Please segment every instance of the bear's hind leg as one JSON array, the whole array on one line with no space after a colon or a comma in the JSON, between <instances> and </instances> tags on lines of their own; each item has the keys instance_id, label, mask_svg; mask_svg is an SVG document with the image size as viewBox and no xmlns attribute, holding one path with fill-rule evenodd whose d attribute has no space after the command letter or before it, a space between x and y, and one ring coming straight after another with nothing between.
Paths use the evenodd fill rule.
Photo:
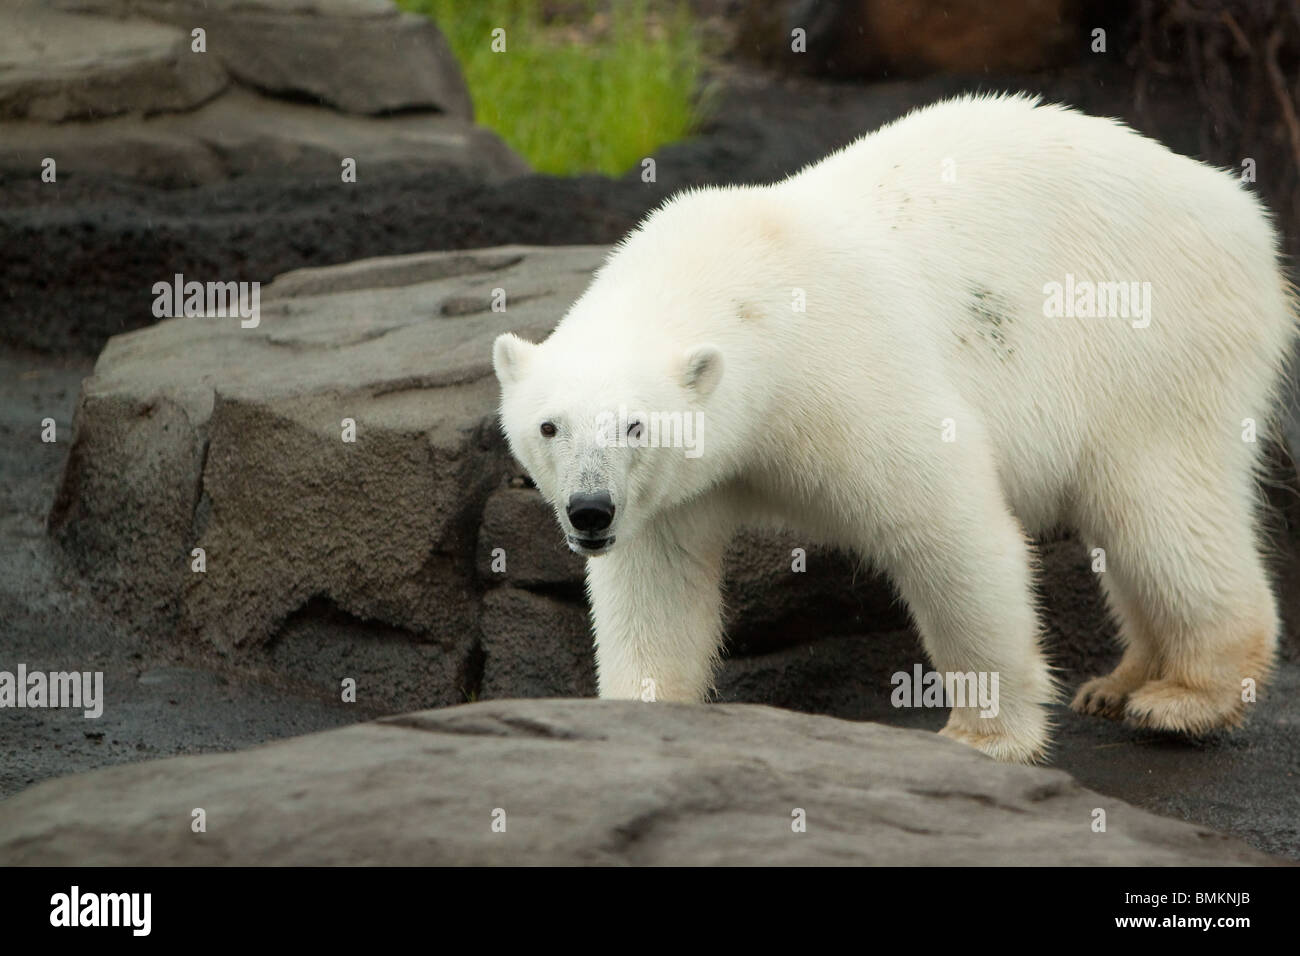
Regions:
<instances>
[{"instance_id":1,"label":"bear's hind leg","mask_svg":"<svg viewBox=\"0 0 1300 956\"><path fill-rule=\"evenodd\" d=\"M1236 621L1178 628L1173 626L1166 634L1161 675L1131 693L1125 707L1125 717L1137 726L1198 736L1217 729L1241 726L1245 719L1247 680L1255 689L1265 683L1271 670L1278 628L1267 587L1261 593L1264 602L1255 611L1244 608Z\"/></svg>"},{"instance_id":2,"label":"bear's hind leg","mask_svg":"<svg viewBox=\"0 0 1300 956\"><path fill-rule=\"evenodd\" d=\"M1101 584L1109 607L1118 625L1120 643L1124 650L1120 663L1108 674L1088 680L1081 685L1071 704L1072 709L1082 714L1122 720L1129 695L1157 675L1160 667L1158 646L1139 605L1126 595L1126 586L1118 581L1114 570L1101 574Z\"/></svg>"},{"instance_id":3,"label":"bear's hind leg","mask_svg":"<svg viewBox=\"0 0 1300 956\"><path fill-rule=\"evenodd\" d=\"M1149 450L1121 488L1111 487L1112 499L1102 505L1110 517L1102 540L1109 543L1108 561L1124 582L1132 582L1132 597L1149 628L1156 647L1156 667L1149 680L1130 692L1124 706L1124 718L1140 727L1196 735L1241 724L1245 714L1244 688L1263 684L1271 668L1279 627L1276 605L1255 536L1253 489L1248 470L1207 469L1203 461L1179 465L1175 452L1165 455ZM1157 471L1156 461L1174 465Z\"/></svg>"}]
</instances>

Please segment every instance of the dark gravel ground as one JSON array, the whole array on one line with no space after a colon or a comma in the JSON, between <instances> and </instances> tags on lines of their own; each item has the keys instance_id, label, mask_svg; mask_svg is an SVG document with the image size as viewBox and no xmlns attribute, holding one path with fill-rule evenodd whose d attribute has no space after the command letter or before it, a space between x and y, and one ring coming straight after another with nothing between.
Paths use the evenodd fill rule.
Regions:
<instances>
[{"instance_id":1,"label":"dark gravel ground","mask_svg":"<svg viewBox=\"0 0 1300 956\"><path fill-rule=\"evenodd\" d=\"M30 182L0 182L0 426L0 667L22 660L32 669L99 669L115 706L93 724L68 710L0 711L0 798L42 779L133 760L242 747L376 716L291 683L263 683L187 658L162 635L133 634L101 610L50 544L43 527L68 445L77 390L107 336L148 322L152 283L175 272L267 281L286 269L388 254L511 243L611 243L665 195L687 185L715 181L755 182L776 179L914 105L961 90L1034 88L1093 112L1127 116L1126 80L1097 72L1046 76L1034 81L945 78L868 87L736 77L706 135L657 153L658 180L528 177L493 186L446 174L380 170L345 191L328 171L299 170L194 190L159 191L127 183L71 177L54 188ZM1261 849L1300 860L1300 590L1292 534L1282 527L1278 576L1290 623L1276 682L1244 731L1196 744L1060 711L1054 762L1089 787L1148 809L1234 833ZM1095 586L1077 567L1083 556L1069 541L1044 547L1053 650L1071 684L1114 663ZM833 696L803 699L806 709L934 729L943 721L935 711L865 712L862 702ZM1195 154L1194 127L1182 102L1172 98L1154 134L1179 151ZM1299 526L1294 481L1275 494L1281 525ZM46 415L58 420L60 442L48 446L33 439Z\"/></svg>"}]
</instances>

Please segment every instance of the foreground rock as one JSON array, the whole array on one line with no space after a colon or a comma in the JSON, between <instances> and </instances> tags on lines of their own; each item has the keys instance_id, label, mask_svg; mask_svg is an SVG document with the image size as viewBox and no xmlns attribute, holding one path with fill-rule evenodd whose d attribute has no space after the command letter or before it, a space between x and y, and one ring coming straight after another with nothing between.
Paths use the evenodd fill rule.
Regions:
<instances>
[{"instance_id":1,"label":"foreground rock","mask_svg":"<svg viewBox=\"0 0 1300 956\"><path fill-rule=\"evenodd\" d=\"M305 865L646 864L657 865L834 864L901 865L1258 865L1277 861L1213 831L1161 818L1082 788L1061 771L997 765L976 752L934 735L751 706L655 705L606 701L542 700L487 703L404 715L234 753L151 762L49 781L0 804L0 857L13 865ZM205 812L206 833L192 832L192 812ZM1091 830L1096 808L1106 811L1106 832ZM791 825L806 817L806 833Z\"/></svg>"},{"instance_id":2,"label":"foreground rock","mask_svg":"<svg viewBox=\"0 0 1300 956\"><path fill-rule=\"evenodd\" d=\"M492 179L526 172L528 167L491 132L474 126L470 96L446 41L429 19L400 12L387 0L39 0L8 0L0 14L0 142L0 172L39 178L46 159L54 159L59 175L101 173L167 186L200 184L265 169L293 168L299 176L340 182L343 158L355 159L359 178L382 164L456 168Z\"/></svg>"}]
</instances>

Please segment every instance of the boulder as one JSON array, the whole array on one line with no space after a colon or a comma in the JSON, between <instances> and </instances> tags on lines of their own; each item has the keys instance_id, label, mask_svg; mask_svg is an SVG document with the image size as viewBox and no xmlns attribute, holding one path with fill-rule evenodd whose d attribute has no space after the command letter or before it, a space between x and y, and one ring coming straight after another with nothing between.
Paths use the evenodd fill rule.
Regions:
<instances>
[{"instance_id":1,"label":"boulder","mask_svg":"<svg viewBox=\"0 0 1300 956\"><path fill-rule=\"evenodd\" d=\"M290 170L307 179L341 189L350 188L341 179L342 159L355 159L358 184L381 169L386 177L396 170L445 167L473 173L489 182L527 172L528 166L490 130L442 114L404 114L380 119L332 112L316 106L280 101L235 87L191 111L114 117L91 123L0 122L0 129L16 145L0 157L0 169L37 176L44 157L54 157L62 173L108 173L165 187L195 186L258 173L285 173Z\"/></svg>"},{"instance_id":2,"label":"boulder","mask_svg":"<svg viewBox=\"0 0 1300 956\"><path fill-rule=\"evenodd\" d=\"M217 59L191 54L189 35L179 29L140 18L87 17L24 0L13 0L15 5L0 14L5 29L0 35L0 123L24 119L48 123L104 118L125 113L148 114L191 110L221 92L228 84L228 76Z\"/></svg>"},{"instance_id":3,"label":"boulder","mask_svg":"<svg viewBox=\"0 0 1300 956\"><path fill-rule=\"evenodd\" d=\"M79 866L262 865L941 865L1265 865L1279 861L1206 828L1166 819L1085 789L1062 771L998 764L969 748L929 733L800 714L752 705L675 705L604 701L497 701L402 715L232 753L143 762L41 783L0 803L0 857L11 865ZM191 829L195 808L205 811L206 832ZM1091 828L1097 807L1106 811L1106 832Z\"/></svg>"},{"instance_id":4,"label":"boulder","mask_svg":"<svg viewBox=\"0 0 1300 956\"><path fill-rule=\"evenodd\" d=\"M400 12L390 0L60 0L63 9L110 17L130 15L173 26L189 40L192 29L204 29L207 56L217 59L240 84L278 96L321 101L346 112L374 115L401 110L428 109L471 120L474 115L469 95L447 42L429 18Z\"/></svg>"},{"instance_id":5,"label":"boulder","mask_svg":"<svg viewBox=\"0 0 1300 956\"><path fill-rule=\"evenodd\" d=\"M453 168L489 181L526 173L528 166L491 131L474 126L470 96L444 37L429 19L400 12L389 0L62 0L51 7L42 0L15 0L0 11L0 140L10 145L0 153L0 174L40 178L46 158L55 160L59 175L110 175L166 187L194 186L266 170L340 184L343 159L357 162L357 180L396 168ZM201 51L192 31L203 30Z\"/></svg>"},{"instance_id":6,"label":"boulder","mask_svg":"<svg viewBox=\"0 0 1300 956\"><path fill-rule=\"evenodd\" d=\"M432 632L419 632L348 613L328 598L315 598L293 613L263 647L245 649L239 658L245 669L273 686L306 693L323 703L354 702L369 716L407 711L437 704L455 704L474 699L481 681L482 666L474 605L449 609L450 620L460 616L459 625Z\"/></svg>"},{"instance_id":7,"label":"boulder","mask_svg":"<svg viewBox=\"0 0 1300 956\"><path fill-rule=\"evenodd\" d=\"M486 498L515 473L496 422L497 385L490 367L491 342L506 329L540 339L580 292L605 250L596 246L546 250L510 247L476 253L426 254L288 274L263 290L260 324L246 329L239 318L174 318L113 339L82 386L74 422L75 438L48 525L56 539L105 600L134 625L228 656L241 657L269 644L289 618L318 600L353 618L402 630L418 641L448 642L460 660L449 673L464 674L479 631L475 549ZM442 310L447 299L480 296L486 304L494 288L506 291L506 311ZM449 677L446 691L424 704L459 702Z\"/></svg>"}]
</instances>

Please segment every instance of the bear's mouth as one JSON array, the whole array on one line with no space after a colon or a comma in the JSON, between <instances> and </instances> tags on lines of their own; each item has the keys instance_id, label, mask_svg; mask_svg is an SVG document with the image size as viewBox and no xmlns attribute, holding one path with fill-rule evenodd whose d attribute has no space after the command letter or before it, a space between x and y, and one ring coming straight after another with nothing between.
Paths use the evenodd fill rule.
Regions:
<instances>
[{"instance_id":1,"label":"bear's mouth","mask_svg":"<svg viewBox=\"0 0 1300 956\"><path fill-rule=\"evenodd\" d=\"M566 535L569 549L580 555L587 556L595 556L605 552L614 544L616 539L613 535L601 538L582 537L575 535Z\"/></svg>"}]
</instances>

